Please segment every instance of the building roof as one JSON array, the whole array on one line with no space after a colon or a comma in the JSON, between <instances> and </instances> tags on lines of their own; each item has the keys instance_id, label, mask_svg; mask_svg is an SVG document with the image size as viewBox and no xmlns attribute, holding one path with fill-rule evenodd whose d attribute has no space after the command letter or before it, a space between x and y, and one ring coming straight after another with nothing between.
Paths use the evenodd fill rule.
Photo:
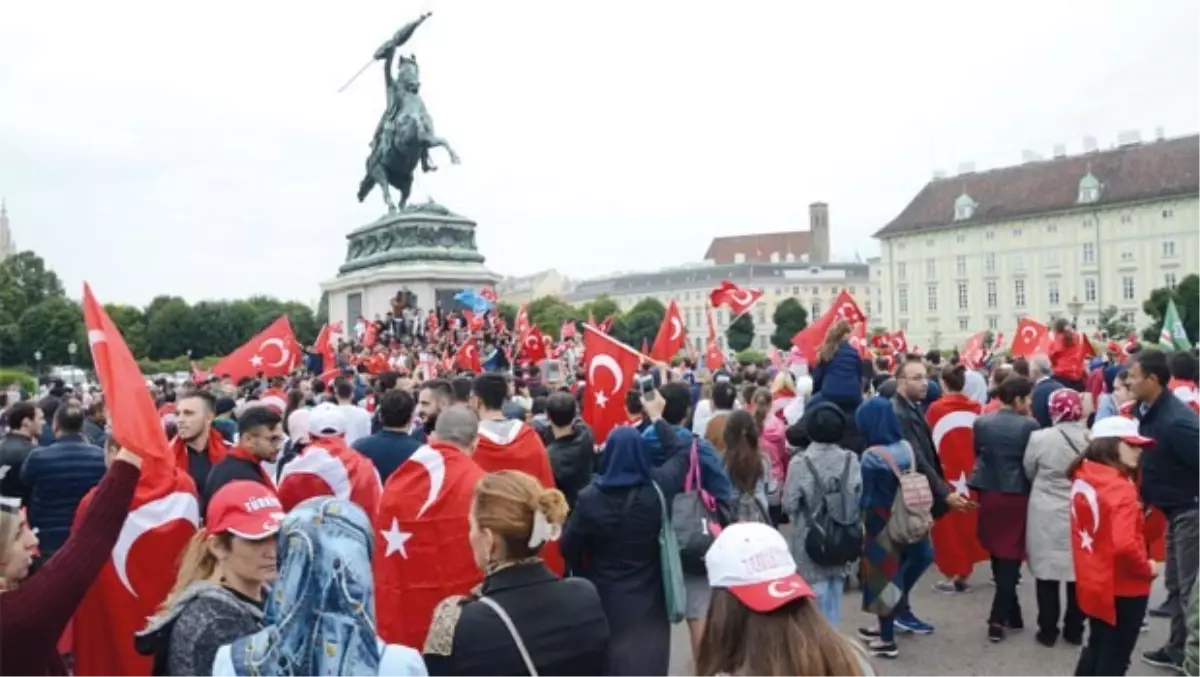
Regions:
<instances>
[{"instance_id":1,"label":"building roof","mask_svg":"<svg viewBox=\"0 0 1200 677\"><path fill-rule=\"evenodd\" d=\"M634 294L652 294L667 291L716 287L723 280L730 280L743 285L758 286L791 284L826 283L832 280L865 280L870 276L867 264L845 263L816 264L793 262L776 264L748 263L724 265L702 265L645 273L634 273L580 282L568 297L568 301L587 300L605 294L615 296Z\"/></svg>"},{"instance_id":2,"label":"building roof","mask_svg":"<svg viewBox=\"0 0 1200 677\"><path fill-rule=\"evenodd\" d=\"M1197 194L1200 190L1200 136L1190 136L1128 145L1109 150L1038 161L976 173L936 179L927 184L896 218L876 233L875 237L884 238L951 227L967 226L1068 210L1084 206L1095 208L1145 200ZM1080 181L1090 172L1102 185L1099 200L1079 205ZM971 218L955 221L955 202L966 193L977 205Z\"/></svg>"},{"instance_id":3,"label":"building roof","mask_svg":"<svg viewBox=\"0 0 1200 677\"><path fill-rule=\"evenodd\" d=\"M766 233L736 236L717 237L713 239L703 259L711 260L717 264L731 264L735 262L735 254L743 254L746 262L770 262L771 253L777 252L781 260L789 252L798 258L803 254L810 254L810 233L806 231L793 231L789 232Z\"/></svg>"}]
</instances>

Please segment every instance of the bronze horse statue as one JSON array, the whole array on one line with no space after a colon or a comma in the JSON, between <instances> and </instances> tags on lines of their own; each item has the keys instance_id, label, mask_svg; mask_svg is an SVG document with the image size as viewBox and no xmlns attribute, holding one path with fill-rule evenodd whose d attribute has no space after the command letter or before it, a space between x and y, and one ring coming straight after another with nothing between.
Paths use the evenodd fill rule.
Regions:
<instances>
[{"instance_id":1,"label":"bronze horse statue","mask_svg":"<svg viewBox=\"0 0 1200 677\"><path fill-rule=\"evenodd\" d=\"M429 148L445 147L452 163L459 164L459 157L445 139L436 135L432 120L419 94L420 83L419 70L415 57L400 56L393 76L393 62L396 50L408 40L418 26L429 17L427 13L403 27L377 50L374 59L383 61L387 99L387 106L376 128L366 166L366 174L360 184L357 196L361 203L377 184L390 213L405 208L410 197L414 175L419 161L423 172L431 172L437 169L429 159ZM388 186L399 189L401 198L398 206L392 199Z\"/></svg>"}]
</instances>

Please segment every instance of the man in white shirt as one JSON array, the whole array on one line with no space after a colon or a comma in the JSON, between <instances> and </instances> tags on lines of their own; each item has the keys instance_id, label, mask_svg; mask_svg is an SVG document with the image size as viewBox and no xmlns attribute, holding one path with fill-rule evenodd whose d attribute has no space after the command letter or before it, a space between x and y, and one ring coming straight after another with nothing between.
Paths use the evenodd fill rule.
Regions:
<instances>
[{"instance_id":1,"label":"man in white shirt","mask_svg":"<svg viewBox=\"0 0 1200 677\"><path fill-rule=\"evenodd\" d=\"M337 406L342 413L345 424L345 430L344 437L347 445L352 445L357 438L369 436L371 432L371 416L366 410L353 404L354 385L351 381L343 377L338 377L333 384L334 395L337 401Z\"/></svg>"}]
</instances>

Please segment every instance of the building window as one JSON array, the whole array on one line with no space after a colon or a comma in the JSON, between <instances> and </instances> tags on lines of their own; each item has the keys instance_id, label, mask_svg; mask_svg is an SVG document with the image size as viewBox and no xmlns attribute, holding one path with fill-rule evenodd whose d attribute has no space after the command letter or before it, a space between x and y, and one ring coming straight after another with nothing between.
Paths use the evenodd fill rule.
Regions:
<instances>
[{"instance_id":1,"label":"building window","mask_svg":"<svg viewBox=\"0 0 1200 677\"><path fill-rule=\"evenodd\" d=\"M1120 220L1120 224L1128 224L1132 222L1132 216L1127 213L1121 215Z\"/></svg>"},{"instance_id":2,"label":"building window","mask_svg":"<svg viewBox=\"0 0 1200 677\"><path fill-rule=\"evenodd\" d=\"M1086 203L1095 202L1099 196L1099 187L1081 187L1079 193L1079 203Z\"/></svg>"},{"instance_id":3,"label":"building window","mask_svg":"<svg viewBox=\"0 0 1200 677\"><path fill-rule=\"evenodd\" d=\"M792 295L795 296L799 296L800 294L800 289L797 285L792 288Z\"/></svg>"},{"instance_id":4,"label":"building window","mask_svg":"<svg viewBox=\"0 0 1200 677\"><path fill-rule=\"evenodd\" d=\"M935 244L935 240L931 238L927 239L925 243L927 247L933 247Z\"/></svg>"},{"instance_id":5,"label":"building window","mask_svg":"<svg viewBox=\"0 0 1200 677\"><path fill-rule=\"evenodd\" d=\"M758 304L756 310L756 314L757 316L755 321L760 325L764 324L766 320L765 313L765 309L763 304Z\"/></svg>"},{"instance_id":6,"label":"building window","mask_svg":"<svg viewBox=\"0 0 1200 677\"><path fill-rule=\"evenodd\" d=\"M906 280L906 262L898 262L896 265L897 280Z\"/></svg>"},{"instance_id":7,"label":"building window","mask_svg":"<svg viewBox=\"0 0 1200 677\"><path fill-rule=\"evenodd\" d=\"M872 313L872 303L869 299L865 301L865 312L869 317Z\"/></svg>"},{"instance_id":8,"label":"building window","mask_svg":"<svg viewBox=\"0 0 1200 677\"><path fill-rule=\"evenodd\" d=\"M1177 283L1177 274L1173 271L1169 271L1164 274L1164 283L1167 288L1172 289L1176 287Z\"/></svg>"},{"instance_id":9,"label":"building window","mask_svg":"<svg viewBox=\"0 0 1200 677\"><path fill-rule=\"evenodd\" d=\"M1134 261L1134 252L1131 250L1124 250L1121 254L1121 261L1125 262Z\"/></svg>"},{"instance_id":10,"label":"building window","mask_svg":"<svg viewBox=\"0 0 1200 677\"><path fill-rule=\"evenodd\" d=\"M956 275L959 277L965 277L967 274L967 269L966 256L962 255L958 255L956 258Z\"/></svg>"},{"instance_id":11,"label":"building window","mask_svg":"<svg viewBox=\"0 0 1200 677\"><path fill-rule=\"evenodd\" d=\"M1095 244L1092 242L1084 242L1082 246L1082 260L1084 265L1090 265L1095 263Z\"/></svg>"},{"instance_id":12,"label":"building window","mask_svg":"<svg viewBox=\"0 0 1200 677\"><path fill-rule=\"evenodd\" d=\"M1057 224L1048 224L1046 227L1046 231L1049 233L1058 233Z\"/></svg>"},{"instance_id":13,"label":"building window","mask_svg":"<svg viewBox=\"0 0 1200 677\"><path fill-rule=\"evenodd\" d=\"M813 287L812 290L812 295L816 296L820 294L820 290L819 287Z\"/></svg>"},{"instance_id":14,"label":"building window","mask_svg":"<svg viewBox=\"0 0 1200 677\"><path fill-rule=\"evenodd\" d=\"M1174 240L1164 240L1161 244L1162 258L1174 258L1176 255L1176 244Z\"/></svg>"},{"instance_id":15,"label":"building window","mask_svg":"<svg viewBox=\"0 0 1200 677\"><path fill-rule=\"evenodd\" d=\"M855 286L851 286L847 288L847 290L850 295L854 295L856 293L855 290Z\"/></svg>"},{"instance_id":16,"label":"building window","mask_svg":"<svg viewBox=\"0 0 1200 677\"><path fill-rule=\"evenodd\" d=\"M985 252L985 272L990 274L995 273L996 265L995 252Z\"/></svg>"},{"instance_id":17,"label":"building window","mask_svg":"<svg viewBox=\"0 0 1200 677\"><path fill-rule=\"evenodd\" d=\"M988 280L986 283L986 303L988 308L996 308L998 304L997 285L996 280Z\"/></svg>"},{"instance_id":18,"label":"building window","mask_svg":"<svg viewBox=\"0 0 1200 677\"><path fill-rule=\"evenodd\" d=\"M937 278L936 271L936 259L927 259L926 262L926 278L930 280L934 280Z\"/></svg>"},{"instance_id":19,"label":"building window","mask_svg":"<svg viewBox=\"0 0 1200 677\"><path fill-rule=\"evenodd\" d=\"M822 314L822 306L820 298L812 298L812 310L811 317L815 318L819 318Z\"/></svg>"},{"instance_id":20,"label":"building window","mask_svg":"<svg viewBox=\"0 0 1200 677\"><path fill-rule=\"evenodd\" d=\"M1164 219L1174 218L1173 217L1174 214L1173 209L1168 208L1163 210L1162 214Z\"/></svg>"},{"instance_id":21,"label":"building window","mask_svg":"<svg viewBox=\"0 0 1200 677\"><path fill-rule=\"evenodd\" d=\"M898 312L902 314L907 314L908 310L908 305L907 286L899 286L897 289Z\"/></svg>"},{"instance_id":22,"label":"building window","mask_svg":"<svg viewBox=\"0 0 1200 677\"><path fill-rule=\"evenodd\" d=\"M1046 252L1045 259L1046 263L1044 264L1049 268L1058 268L1060 265L1060 252L1056 249L1051 249Z\"/></svg>"},{"instance_id":23,"label":"building window","mask_svg":"<svg viewBox=\"0 0 1200 677\"><path fill-rule=\"evenodd\" d=\"M1012 254L1011 264L1013 272L1023 272L1025 269L1025 261L1023 253L1020 252Z\"/></svg>"},{"instance_id":24,"label":"building window","mask_svg":"<svg viewBox=\"0 0 1200 677\"><path fill-rule=\"evenodd\" d=\"M1126 301L1134 301L1136 296L1135 281L1134 276L1124 276L1122 279L1122 298Z\"/></svg>"},{"instance_id":25,"label":"building window","mask_svg":"<svg viewBox=\"0 0 1200 677\"><path fill-rule=\"evenodd\" d=\"M966 237L962 234L958 234L956 237L956 242L960 244L965 243Z\"/></svg>"},{"instance_id":26,"label":"building window","mask_svg":"<svg viewBox=\"0 0 1200 677\"><path fill-rule=\"evenodd\" d=\"M1020 308L1024 308L1026 304L1025 285L1025 279L1018 279L1014 281L1014 307Z\"/></svg>"},{"instance_id":27,"label":"building window","mask_svg":"<svg viewBox=\"0 0 1200 677\"><path fill-rule=\"evenodd\" d=\"M1097 301L1097 281L1093 278L1085 278L1084 281L1085 302L1093 303Z\"/></svg>"},{"instance_id":28,"label":"building window","mask_svg":"<svg viewBox=\"0 0 1200 677\"><path fill-rule=\"evenodd\" d=\"M994 231L988 230L985 234L985 239L988 240L992 240L994 237Z\"/></svg>"},{"instance_id":29,"label":"building window","mask_svg":"<svg viewBox=\"0 0 1200 677\"><path fill-rule=\"evenodd\" d=\"M1121 314L1122 321L1127 324L1132 325L1136 323L1136 314L1132 311L1127 311Z\"/></svg>"},{"instance_id":30,"label":"building window","mask_svg":"<svg viewBox=\"0 0 1200 677\"><path fill-rule=\"evenodd\" d=\"M999 327L999 318L996 316L987 316L988 330L997 330Z\"/></svg>"},{"instance_id":31,"label":"building window","mask_svg":"<svg viewBox=\"0 0 1200 677\"><path fill-rule=\"evenodd\" d=\"M903 319L899 320L900 328L903 332L908 330L909 323L907 319Z\"/></svg>"},{"instance_id":32,"label":"building window","mask_svg":"<svg viewBox=\"0 0 1200 677\"><path fill-rule=\"evenodd\" d=\"M1060 286L1058 280L1049 280L1047 284L1049 305L1054 306L1058 306L1060 303Z\"/></svg>"},{"instance_id":33,"label":"building window","mask_svg":"<svg viewBox=\"0 0 1200 677\"><path fill-rule=\"evenodd\" d=\"M968 284L965 282L960 282L957 284L958 310L968 310Z\"/></svg>"},{"instance_id":34,"label":"building window","mask_svg":"<svg viewBox=\"0 0 1200 677\"><path fill-rule=\"evenodd\" d=\"M927 310L930 312L936 312L938 308L937 299L937 284L929 284L927 287Z\"/></svg>"},{"instance_id":35,"label":"building window","mask_svg":"<svg viewBox=\"0 0 1200 677\"><path fill-rule=\"evenodd\" d=\"M1021 228L1015 228L1013 231L1013 236L1016 237L1021 237L1023 232Z\"/></svg>"},{"instance_id":36,"label":"building window","mask_svg":"<svg viewBox=\"0 0 1200 677\"><path fill-rule=\"evenodd\" d=\"M1097 219L1094 217L1085 217L1083 220L1083 226L1085 229L1089 229L1097 225Z\"/></svg>"}]
</instances>

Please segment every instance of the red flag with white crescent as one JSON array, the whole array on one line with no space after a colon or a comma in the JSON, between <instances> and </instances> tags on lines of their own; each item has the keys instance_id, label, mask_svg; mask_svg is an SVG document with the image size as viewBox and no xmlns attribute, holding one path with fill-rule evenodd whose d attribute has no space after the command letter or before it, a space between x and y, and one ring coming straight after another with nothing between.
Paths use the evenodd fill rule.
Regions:
<instances>
[{"instance_id":1,"label":"red flag with white crescent","mask_svg":"<svg viewBox=\"0 0 1200 677\"><path fill-rule=\"evenodd\" d=\"M212 367L211 372L223 375L229 374L235 383L246 377L254 377L261 372L265 377L282 376L291 372L299 362L298 344L288 317L284 314L258 334L222 359Z\"/></svg>"},{"instance_id":2,"label":"red flag with white crescent","mask_svg":"<svg viewBox=\"0 0 1200 677\"><path fill-rule=\"evenodd\" d=\"M375 347L374 346L377 340L378 328L375 322L366 321L364 333L362 341L362 345L367 348Z\"/></svg>"},{"instance_id":3,"label":"red flag with white crescent","mask_svg":"<svg viewBox=\"0 0 1200 677\"><path fill-rule=\"evenodd\" d=\"M1049 330L1047 326L1029 318L1020 318L1009 353L1015 357L1028 357L1040 352L1048 352L1049 342Z\"/></svg>"},{"instance_id":4,"label":"red flag with white crescent","mask_svg":"<svg viewBox=\"0 0 1200 677\"><path fill-rule=\"evenodd\" d=\"M817 351L829 330L838 319L844 319L852 326L858 323L865 323L866 319L854 299L843 289L837 296L833 305L816 321L798 332L791 340L792 344L801 352L801 356L810 364L815 364Z\"/></svg>"},{"instance_id":5,"label":"red flag with white crescent","mask_svg":"<svg viewBox=\"0 0 1200 677\"><path fill-rule=\"evenodd\" d=\"M519 336L530 329L531 325L528 315L527 306L522 305L519 309L515 318L514 326L514 330Z\"/></svg>"},{"instance_id":6,"label":"red flag with white crescent","mask_svg":"<svg viewBox=\"0 0 1200 677\"><path fill-rule=\"evenodd\" d=\"M720 285L710 292L710 302L712 307L728 306L735 316L741 315L749 311L753 306L764 294L764 290L745 289L727 280L723 280Z\"/></svg>"},{"instance_id":7,"label":"red flag with white crescent","mask_svg":"<svg viewBox=\"0 0 1200 677\"><path fill-rule=\"evenodd\" d=\"M978 369L983 363L986 356L986 352L984 341L986 332L981 331L970 336L960 351L960 357L964 365L970 369Z\"/></svg>"},{"instance_id":8,"label":"red flag with white crescent","mask_svg":"<svg viewBox=\"0 0 1200 677\"><path fill-rule=\"evenodd\" d=\"M475 486L485 473L472 459L452 445L435 441L420 448L387 479L374 519L376 547L373 561L378 635L386 642L414 647L424 646L435 607L446 597L466 594L483 579L470 545L468 516L474 499Z\"/></svg>"},{"instance_id":9,"label":"red flag with white crescent","mask_svg":"<svg viewBox=\"0 0 1200 677\"><path fill-rule=\"evenodd\" d=\"M470 371L477 374L482 372L481 360L477 344L474 340L468 340L455 353L453 365L457 369Z\"/></svg>"},{"instance_id":10,"label":"red flag with white crescent","mask_svg":"<svg viewBox=\"0 0 1200 677\"><path fill-rule=\"evenodd\" d=\"M143 376L118 329L85 284L83 309L93 361L111 419L111 436L124 447L140 455L143 460L140 478L125 522L109 559L77 608L71 627L76 675L119 675L150 674L153 660L135 652L132 635L146 627L146 619L154 614L174 584L179 555L186 547L201 520L195 486L186 469L176 465ZM76 512L74 524L78 526L95 493L94 487L84 498Z\"/></svg>"},{"instance_id":11,"label":"red flag with white crescent","mask_svg":"<svg viewBox=\"0 0 1200 677\"><path fill-rule=\"evenodd\" d=\"M872 356L869 343L866 334L866 324L861 322L853 326L848 343L857 350L860 357L866 359Z\"/></svg>"},{"instance_id":12,"label":"red flag with white crescent","mask_svg":"<svg viewBox=\"0 0 1200 677\"><path fill-rule=\"evenodd\" d=\"M319 496L331 496L351 501L363 508L368 515L374 515L377 510L382 490L382 482L374 463L362 454L346 445L344 438L340 436L314 437L313 442L298 456L283 467L278 485L277 494L286 512L305 500Z\"/></svg>"},{"instance_id":13,"label":"red flag with white crescent","mask_svg":"<svg viewBox=\"0 0 1200 677\"><path fill-rule=\"evenodd\" d=\"M640 355L633 349L590 325L584 325L584 332L586 387L582 409L584 421L591 426L596 444L603 444L612 428L626 422L625 393L634 384L634 377L641 360Z\"/></svg>"},{"instance_id":14,"label":"red flag with white crescent","mask_svg":"<svg viewBox=\"0 0 1200 677\"><path fill-rule=\"evenodd\" d=\"M535 363L540 362L546 358L546 344L543 336L540 331L536 327L532 327L520 336L520 346L521 352L526 360Z\"/></svg>"},{"instance_id":15,"label":"red flag with white crescent","mask_svg":"<svg viewBox=\"0 0 1200 677\"><path fill-rule=\"evenodd\" d=\"M668 363L687 344L687 338L681 314L675 300L671 299L668 304L663 320L649 354L651 358L659 362Z\"/></svg>"},{"instance_id":16,"label":"red flag with white crescent","mask_svg":"<svg viewBox=\"0 0 1200 677\"><path fill-rule=\"evenodd\" d=\"M560 340L576 339L578 335L578 332L574 320L565 320L560 330Z\"/></svg>"},{"instance_id":17,"label":"red flag with white crescent","mask_svg":"<svg viewBox=\"0 0 1200 677\"><path fill-rule=\"evenodd\" d=\"M926 415L948 487L956 493L974 499L978 497L967 485L975 464L973 440L973 426L981 411L980 404L960 393L949 393L931 404ZM949 577L970 575L976 563L988 560L988 553L980 544L977 531L978 515L977 511L961 512L951 511L936 522L932 532L935 564L943 575Z\"/></svg>"},{"instance_id":18,"label":"red flag with white crescent","mask_svg":"<svg viewBox=\"0 0 1200 677\"><path fill-rule=\"evenodd\" d=\"M894 353L900 355L907 353L908 347L905 330L902 329L886 335L888 343Z\"/></svg>"}]
</instances>

